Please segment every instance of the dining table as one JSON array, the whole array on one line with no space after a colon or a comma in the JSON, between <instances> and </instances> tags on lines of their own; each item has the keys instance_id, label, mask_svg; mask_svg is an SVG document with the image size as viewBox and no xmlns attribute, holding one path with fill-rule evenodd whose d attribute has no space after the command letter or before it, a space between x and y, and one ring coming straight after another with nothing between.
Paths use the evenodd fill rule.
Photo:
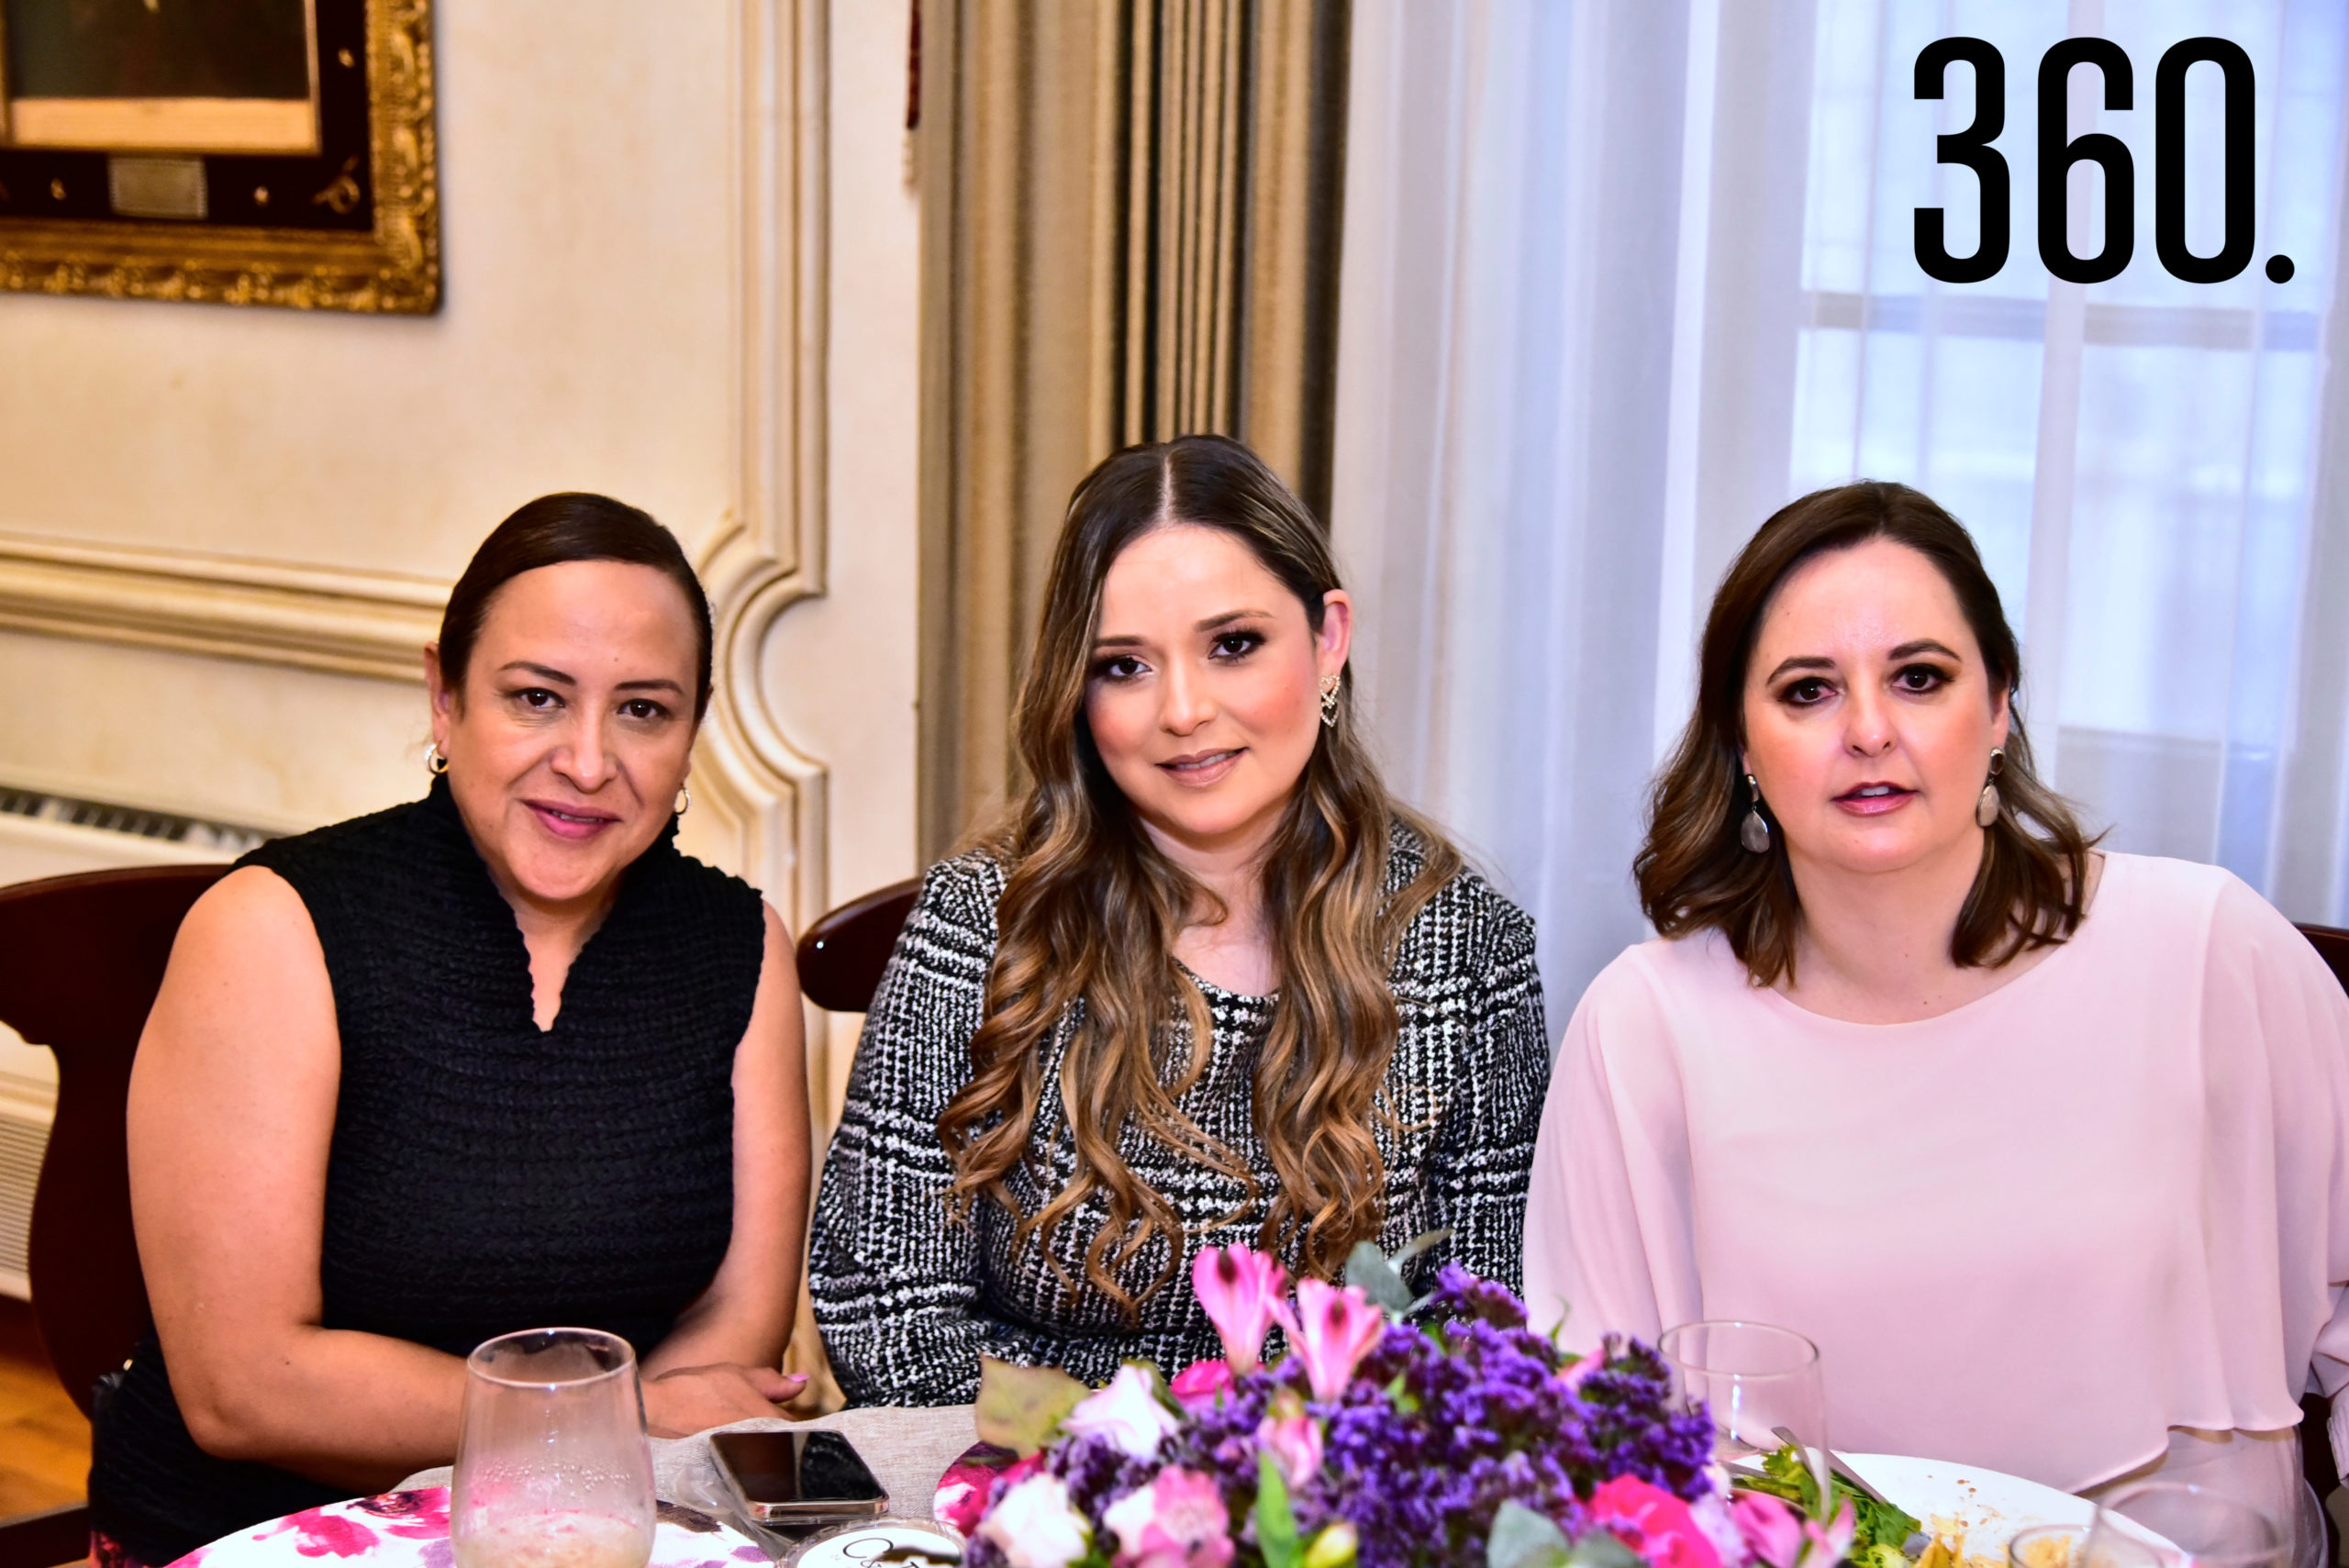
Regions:
<instances>
[{"instance_id":1,"label":"dining table","mask_svg":"<svg viewBox=\"0 0 2349 1568\"><path fill-rule=\"evenodd\" d=\"M939 1482L950 1466L977 1441L972 1405L949 1407L850 1408L805 1421L756 1418L683 1438L650 1440L660 1514L650 1568L746 1568L781 1556L795 1543L742 1518L718 1475L710 1439L721 1431L835 1430L853 1443L888 1495L890 1516L929 1519ZM235 1533L184 1557L174 1568L320 1568L321 1560L335 1560L360 1568L453 1568L447 1509L451 1466L416 1472L385 1494L324 1506Z\"/></svg>"}]
</instances>

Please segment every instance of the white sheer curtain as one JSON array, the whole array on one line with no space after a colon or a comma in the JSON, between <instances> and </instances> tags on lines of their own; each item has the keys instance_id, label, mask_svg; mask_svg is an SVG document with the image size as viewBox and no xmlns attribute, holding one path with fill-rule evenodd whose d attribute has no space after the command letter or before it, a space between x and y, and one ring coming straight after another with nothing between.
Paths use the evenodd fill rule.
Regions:
<instances>
[{"instance_id":1,"label":"white sheer curtain","mask_svg":"<svg viewBox=\"0 0 2349 1568\"><path fill-rule=\"evenodd\" d=\"M1394 784L1440 819L1537 919L1554 1029L1595 971L1644 932L1627 872L1658 743L1679 721L1695 582L1715 577L1737 534L1698 518L1758 516L1783 498L1798 319L1802 151L1810 55L1808 5L1738 0L1724 18L1705 0L1357 0L1353 52L1333 532L1362 606L1356 677ZM1706 239L1726 234L1720 253L1775 254L1754 265L1719 264ZM1717 72L1720 58L1760 65ZM1727 117L1749 128L1717 137Z\"/></svg>"},{"instance_id":2,"label":"white sheer curtain","mask_svg":"<svg viewBox=\"0 0 2349 1568\"><path fill-rule=\"evenodd\" d=\"M2342 584L2306 593L2327 513L2316 507L2325 378L2323 329L2335 290L2345 15L2339 0L2178 0L2050 6L1821 0L1794 481L1798 490L1865 473L1909 479L1944 501L1976 533L2025 639L2029 706L2043 768L2111 830L2114 847L2224 863L2302 919L2342 914L2341 724L2345 697L2338 663ZM2257 81L2254 264L2227 284L2176 281L2157 264L2152 230L2155 63L2179 39L2209 33L2242 45ZM2067 135L2106 131L2130 146L2137 172L2136 257L2118 278L2088 286L2053 281L2038 261L2035 63L2067 31L2112 39L2134 63L2134 109L2103 112L2095 72L2074 72ZM1914 99L1911 63L1929 39L1953 32L1988 38L2008 61L2006 152L2014 175L2015 261L1987 284L1951 287L1925 277L1912 258L1909 211L1920 204L1948 206L1955 254L1974 248L1974 180L1911 152L1973 118L1971 72L1954 69L1943 103ZM2205 256L2221 249L2220 72L2206 65L2188 74L2188 248ZM2073 251L2094 254L2103 235L2102 184L2084 167L2070 182ZM2294 259L2290 281L2274 284L2259 264L2274 253Z\"/></svg>"},{"instance_id":3,"label":"white sheer curtain","mask_svg":"<svg viewBox=\"0 0 2349 1568\"><path fill-rule=\"evenodd\" d=\"M1363 605L1356 674L1397 786L1447 824L1539 920L1554 1029L1595 970L1645 930L1629 891L1645 779L1687 711L1693 639L1718 573L1761 518L1794 494L1862 474L1912 482L1947 503L1979 538L2025 642L2027 713L2057 780L2123 848L2224 862L2302 920L2349 917L2349 411L2324 373L2335 338L2345 0L2147 0L2112 8L1938 0L1359 0L1355 8L1333 530ZM2205 32L2233 39L2253 56L2259 84L2260 258L2292 255L2292 283L2176 284L2154 260L2151 110L2155 61L2171 41ZM2033 142L2037 60L2065 30L2113 36L2136 62L2136 113L2093 115L2091 72L2075 73L2071 127L2121 133L2137 153L2139 239L2132 267L2108 285L2053 285L2037 258ZM2008 61L2006 154L2014 172L2013 259L1992 283L1952 288L1925 280L1909 254L1912 208L1948 205L1954 253L1972 249L1972 176L1934 167L1932 138L1971 119L1971 83L1959 67L1943 103L1913 100L1912 61L1925 40L1957 33L1989 38ZM2215 70L2189 74L2189 241L2199 254L2217 250ZM2076 253L2093 250L2093 179L2076 174Z\"/></svg>"}]
</instances>

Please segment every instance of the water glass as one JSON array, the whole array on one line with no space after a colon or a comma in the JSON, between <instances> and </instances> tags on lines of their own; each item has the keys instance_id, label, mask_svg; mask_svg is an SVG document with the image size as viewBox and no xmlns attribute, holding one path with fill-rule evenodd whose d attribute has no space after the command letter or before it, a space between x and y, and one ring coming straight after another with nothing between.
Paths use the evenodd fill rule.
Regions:
<instances>
[{"instance_id":1,"label":"water glass","mask_svg":"<svg viewBox=\"0 0 2349 1568\"><path fill-rule=\"evenodd\" d=\"M471 1354L451 1501L451 1539L459 1568L643 1568L651 1554L656 1506L634 1353L625 1339L588 1329L541 1329L505 1335L484 1343Z\"/></svg>"},{"instance_id":2,"label":"water glass","mask_svg":"<svg viewBox=\"0 0 2349 1568\"><path fill-rule=\"evenodd\" d=\"M1672 1370L1677 1394L1688 1408L1700 1403L1709 1410L1714 1429L1713 1458L1731 1465L1775 1451L1790 1441L1798 1446L1821 1500L1830 1496L1827 1421L1819 1350L1808 1338L1777 1326L1737 1320L1707 1320L1677 1326L1664 1332L1657 1346Z\"/></svg>"},{"instance_id":3,"label":"water glass","mask_svg":"<svg viewBox=\"0 0 2349 1568\"><path fill-rule=\"evenodd\" d=\"M2292 1554L2287 1530L2260 1508L2209 1486L2192 1483L2154 1480L2117 1489L2101 1498L2084 1553L2085 1568L2289 1568Z\"/></svg>"},{"instance_id":4,"label":"water glass","mask_svg":"<svg viewBox=\"0 0 2349 1568\"><path fill-rule=\"evenodd\" d=\"M2041 1524L2017 1530L2008 1542L2007 1556L2009 1568L2080 1568L2084 1562L2083 1551L2089 1532L2087 1527L2076 1524Z\"/></svg>"}]
</instances>

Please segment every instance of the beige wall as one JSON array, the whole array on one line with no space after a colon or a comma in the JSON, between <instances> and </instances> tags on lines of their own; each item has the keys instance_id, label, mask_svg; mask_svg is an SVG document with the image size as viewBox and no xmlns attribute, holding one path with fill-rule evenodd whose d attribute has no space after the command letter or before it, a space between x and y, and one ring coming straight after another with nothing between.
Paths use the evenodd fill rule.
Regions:
<instances>
[{"instance_id":1,"label":"beige wall","mask_svg":"<svg viewBox=\"0 0 2349 1568\"><path fill-rule=\"evenodd\" d=\"M440 593L486 529L521 500L551 489L600 489L648 507L703 562L739 647L719 673L734 702L697 762L690 844L762 883L790 919L913 871L917 228L903 135L906 7L876 1L739 0L681 7L606 0L442 1L436 29L446 303L438 317L410 320L0 294L0 783L282 829L324 822L416 795L425 734L420 684L318 669L361 646L404 663ZM287 639L253 630L282 611L301 624ZM138 645L184 621L180 649ZM102 636L57 635L87 616ZM11 874L0 817L0 881Z\"/></svg>"}]
</instances>

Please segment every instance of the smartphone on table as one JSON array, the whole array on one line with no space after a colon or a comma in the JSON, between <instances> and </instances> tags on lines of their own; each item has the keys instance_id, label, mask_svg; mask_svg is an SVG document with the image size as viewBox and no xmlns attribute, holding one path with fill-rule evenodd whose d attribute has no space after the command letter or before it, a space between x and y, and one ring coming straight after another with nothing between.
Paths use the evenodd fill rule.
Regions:
<instances>
[{"instance_id":1,"label":"smartphone on table","mask_svg":"<svg viewBox=\"0 0 2349 1568\"><path fill-rule=\"evenodd\" d=\"M846 1437L833 1430L719 1432L710 1439L718 1471L747 1518L771 1529L793 1532L828 1523L886 1515L890 1499L871 1469Z\"/></svg>"}]
</instances>

